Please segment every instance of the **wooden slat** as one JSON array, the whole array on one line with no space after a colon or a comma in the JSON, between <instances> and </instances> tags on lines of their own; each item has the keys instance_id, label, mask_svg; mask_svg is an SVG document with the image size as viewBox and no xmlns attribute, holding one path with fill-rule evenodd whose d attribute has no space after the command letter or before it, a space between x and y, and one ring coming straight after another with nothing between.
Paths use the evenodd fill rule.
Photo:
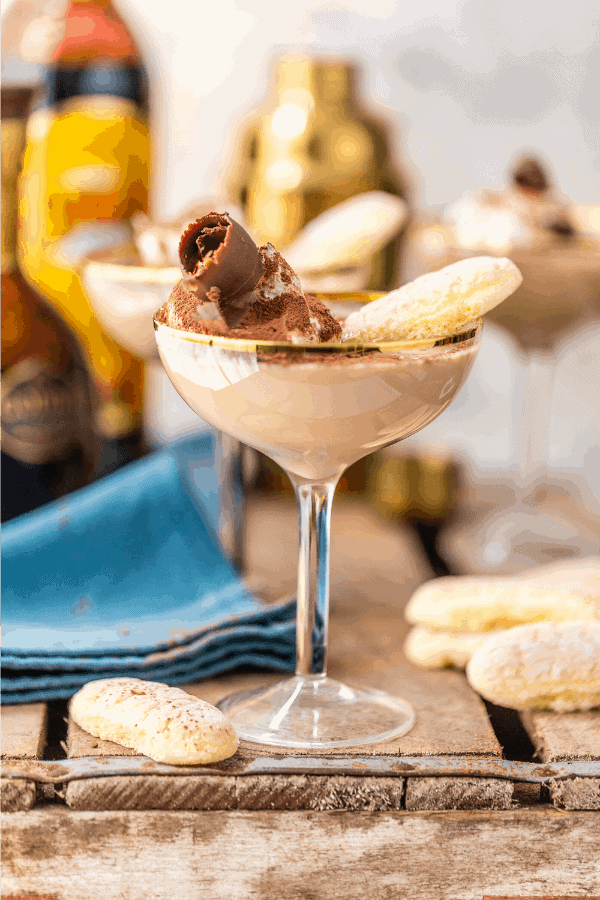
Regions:
<instances>
[{"instance_id":1,"label":"wooden slat","mask_svg":"<svg viewBox=\"0 0 600 900\"><path fill-rule=\"evenodd\" d=\"M168 810L176 809L225 810L236 808L236 779L228 776L148 776L131 777L121 776L109 776L101 778L91 778L69 783L66 795L67 805L76 810Z\"/></svg>"},{"instance_id":2,"label":"wooden slat","mask_svg":"<svg viewBox=\"0 0 600 900\"><path fill-rule=\"evenodd\" d=\"M2 759L42 759L46 739L47 721L47 705L43 703L18 705L6 705L1 707L2 751ZM11 779L0 778L0 800L2 811L11 812L31 809L36 800L36 786L34 782L26 779Z\"/></svg>"},{"instance_id":3,"label":"wooden slat","mask_svg":"<svg viewBox=\"0 0 600 900\"><path fill-rule=\"evenodd\" d=\"M361 657L359 649L356 665L352 665L352 652L346 659L332 658L329 673L344 682L367 685L401 696L412 704L416 713L416 724L408 734L383 743L367 745L360 748L360 755L380 755L429 756L462 755L501 757L501 750L490 724L483 704L460 673L421 670L406 661L400 651L386 654L385 658ZM277 678L258 674L241 678L234 675L185 687L189 692L214 704L229 693L241 690L251 690L264 684L273 683ZM246 756L267 755L274 750L263 745L242 743L241 752ZM319 751L318 755L354 756L358 750L351 747ZM317 755L313 751L277 749L277 752L285 755Z\"/></svg>"},{"instance_id":4,"label":"wooden slat","mask_svg":"<svg viewBox=\"0 0 600 900\"><path fill-rule=\"evenodd\" d=\"M36 783L30 780L18 778L14 779L0 778L0 806L3 813L11 812L26 811L30 809L34 806L36 798Z\"/></svg>"},{"instance_id":5,"label":"wooden slat","mask_svg":"<svg viewBox=\"0 0 600 900\"><path fill-rule=\"evenodd\" d=\"M567 781L551 781L548 788L551 800L557 807L567 810L600 810L600 778L575 778Z\"/></svg>"},{"instance_id":6,"label":"wooden slat","mask_svg":"<svg viewBox=\"0 0 600 900\"><path fill-rule=\"evenodd\" d=\"M547 711L534 711L522 715L522 720L531 737L540 759L546 762L554 762L578 759L587 759L600 760L600 711L578 712L566 714L560 714Z\"/></svg>"},{"instance_id":7,"label":"wooden slat","mask_svg":"<svg viewBox=\"0 0 600 900\"><path fill-rule=\"evenodd\" d=\"M523 722L530 735L540 759L545 762L552 762L579 759L600 759L600 711L578 712L566 714L559 714L547 711L533 711L522 715ZM555 805L568 810L600 810L600 778L577 778L566 781L551 782L549 786L550 796Z\"/></svg>"},{"instance_id":8,"label":"wooden slat","mask_svg":"<svg viewBox=\"0 0 600 900\"><path fill-rule=\"evenodd\" d=\"M34 703L21 705L5 705L1 707L2 749L2 758L31 759L41 759L46 739L47 707L46 703Z\"/></svg>"},{"instance_id":9,"label":"wooden slat","mask_svg":"<svg viewBox=\"0 0 600 900\"><path fill-rule=\"evenodd\" d=\"M301 776L267 775L239 777L215 775L199 776L184 776L110 776L71 782L66 797L68 806L73 809L98 810L165 810L176 809L223 810L239 809L250 810L358 810L369 812L401 809L405 779L398 777L362 778L339 776Z\"/></svg>"},{"instance_id":10,"label":"wooden slat","mask_svg":"<svg viewBox=\"0 0 600 900\"><path fill-rule=\"evenodd\" d=\"M424 670L409 663L401 652L407 629L402 610L416 585L432 575L409 531L380 517L368 503L346 498L334 503L332 554L332 604L329 673L340 680L368 685L402 696L412 703L417 713L416 727L404 738L359 748L361 755L466 755L499 757L502 752L491 727L484 706L460 673ZM281 497L258 497L248 503L247 550L250 576L268 581L273 590L294 588L296 573L297 520L294 504ZM118 794L129 809L142 809L155 802L154 780L138 775L120 780L91 779L67 785L66 803L80 809L114 809ZM214 704L230 693L252 689L282 679L281 673L232 673L185 687L189 692ZM134 755L131 750L92 737L70 721L67 740L69 757ZM287 792L281 788L274 793L271 777L261 776L256 784L264 787L264 799L253 797L251 808L298 808L299 799L291 781ZM183 790L169 778L164 778L164 808L173 808L179 797L181 804L216 804L221 793L207 800L206 786ZM365 810L370 808L371 779L355 777L352 795L346 793L351 809L361 796ZM241 742L239 757L272 756L274 748ZM355 748L342 748L326 753L277 748L277 754L355 756ZM237 808L247 807L243 788L237 788ZM491 795L482 790L482 804L491 805ZM473 796L482 785L464 789ZM305 806L310 807L312 798L305 798Z\"/></svg>"},{"instance_id":11,"label":"wooden slat","mask_svg":"<svg viewBox=\"0 0 600 900\"><path fill-rule=\"evenodd\" d=\"M381 518L368 502L339 497L334 503L332 550L332 586L330 640L328 671L332 677L389 691L407 699L417 711L417 723L408 735L392 742L360 748L362 754L442 755L446 754L500 756L501 752L482 703L459 673L424 670L409 663L401 651L408 628L403 616L404 606L418 584L431 577L431 573L411 533L400 525ZM249 510L248 555L251 572L267 578L271 569L285 587L295 584L297 528L295 506L279 498L260 498ZM279 680L282 676L258 674L244 677L232 674L189 686L187 690L214 703L229 693L246 690ZM242 749L249 754L269 752L258 745L247 745ZM331 752L350 755L356 753L351 748Z\"/></svg>"},{"instance_id":12,"label":"wooden slat","mask_svg":"<svg viewBox=\"0 0 600 900\"><path fill-rule=\"evenodd\" d=\"M547 808L499 812L384 812L373 816L358 812L292 812L276 815L269 812L74 812L64 808L40 809L12 815L3 831L4 892L54 894L62 900L139 900L170 900L174 898L224 900L336 900L409 897L413 900L478 900L485 896L523 897L600 896L600 839L597 816L592 813L565 813Z\"/></svg>"},{"instance_id":13,"label":"wooden slat","mask_svg":"<svg viewBox=\"0 0 600 900\"><path fill-rule=\"evenodd\" d=\"M411 778L407 780L406 810L466 810L487 808L501 810L510 809L513 795L513 783L501 779L462 778L440 778Z\"/></svg>"},{"instance_id":14,"label":"wooden slat","mask_svg":"<svg viewBox=\"0 0 600 900\"><path fill-rule=\"evenodd\" d=\"M119 744L102 740L91 735L82 729L69 717L67 737L68 758L81 758L89 756L134 756L138 755L136 752Z\"/></svg>"}]
</instances>

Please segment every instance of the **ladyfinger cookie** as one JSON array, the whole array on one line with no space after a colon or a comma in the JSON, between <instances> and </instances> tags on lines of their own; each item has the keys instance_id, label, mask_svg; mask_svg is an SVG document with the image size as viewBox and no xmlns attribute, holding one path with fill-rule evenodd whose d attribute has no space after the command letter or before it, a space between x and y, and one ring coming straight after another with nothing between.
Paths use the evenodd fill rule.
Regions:
<instances>
[{"instance_id":1,"label":"ladyfinger cookie","mask_svg":"<svg viewBox=\"0 0 600 900\"><path fill-rule=\"evenodd\" d=\"M503 578L482 578L475 576L447 576L427 582L415 591L405 609L405 617L409 623L426 627L433 631L453 632L487 632L533 622L546 620L555 622L593 619L598 612L591 592L570 591L541 586L534 581Z\"/></svg>"},{"instance_id":2,"label":"ladyfinger cookie","mask_svg":"<svg viewBox=\"0 0 600 900\"><path fill-rule=\"evenodd\" d=\"M559 712L567 712L590 709L600 705L600 621L588 622L539 623L519 626L492 636L474 653L466 668L467 679L474 690L493 703L517 709L547 709Z\"/></svg>"},{"instance_id":3,"label":"ladyfinger cookie","mask_svg":"<svg viewBox=\"0 0 600 900\"><path fill-rule=\"evenodd\" d=\"M563 560L531 568L519 573L519 578L534 582L539 586L555 588L561 590L567 590L588 596L595 601L600 613L600 555L589 557Z\"/></svg>"},{"instance_id":4,"label":"ladyfinger cookie","mask_svg":"<svg viewBox=\"0 0 600 900\"><path fill-rule=\"evenodd\" d=\"M70 703L70 713L74 721L93 736L119 743L159 762L177 765L198 765L217 762L232 756L238 748L238 738L233 726L217 708L177 688L134 678L113 678L89 682L74 695Z\"/></svg>"},{"instance_id":5,"label":"ladyfinger cookie","mask_svg":"<svg viewBox=\"0 0 600 900\"><path fill-rule=\"evenodd\" d=\"M346 318L343 329L342 341L355 340L363 342L435 338L456 332L499 304L516 290L523 280L519 270L509 259L483 256L461 260L435 272L426 274L353 312Z\"/></svg>"},{"instance_id":6,"label":"ladyfinger cookie","mask_svg":"<svg viewBox=\"0 0 600 900\"><path fill-rule=\"evenodd\" d=\"M417 664L429 668L449 668L464 669L473 654L489 637L489 633L464 633L434 632L419 625L411 629L405 641L403 649L408 659Z\"/></svg>"}]
</instances>

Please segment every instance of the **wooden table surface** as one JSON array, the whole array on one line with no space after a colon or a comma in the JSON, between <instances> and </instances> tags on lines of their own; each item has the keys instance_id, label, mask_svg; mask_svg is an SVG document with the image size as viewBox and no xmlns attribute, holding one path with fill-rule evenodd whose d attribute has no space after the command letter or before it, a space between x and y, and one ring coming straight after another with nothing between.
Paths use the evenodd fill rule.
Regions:
<instances>
[{"instance_id":1,"label":"wooden table surface","mask_svg":"<svg viewBox=\"0 0 600 900\"><path fill-rule=\"evenodd\" d=\"M213 774L121 775L83 778L55 788L26 778L2 780L4 817L4 896L44 895L59 900L128 900L132 898L276 900L280 898L392 898L480 900L485 897L600 897L600 778L578 778L547 785L523 785L505 778L428 777L300 774L236 775L225 765ZM367 748L335 750L337 759L426 757L436 759L502 760L502 751L481 699L471 691L462 673L424 670L410 664L401 653L407 628L401 611L415 587L432 575L410 531L383 519L363 500L341 497L334 502L332 554L332 604L329 672L335 677L395 691L414 705L418 722L407 736ZM283 498L258 495L248 503L247 555L252 576L282 593L295 587L297 529L294 505ZM600 712L565 716L539 712L523 720L542 761L600 759ZM2 708L3 756L7 761L44 759L47 739L47 704ZM93 738L69 721L64 749L66 758L83 760L135 755L130 750ZM232 673L186 689L213 702L229 692L282 677L264 673ZM243 743L233 763L242 767L249 759L285 758L285 752Z\"/></svg>"}]
</instances>

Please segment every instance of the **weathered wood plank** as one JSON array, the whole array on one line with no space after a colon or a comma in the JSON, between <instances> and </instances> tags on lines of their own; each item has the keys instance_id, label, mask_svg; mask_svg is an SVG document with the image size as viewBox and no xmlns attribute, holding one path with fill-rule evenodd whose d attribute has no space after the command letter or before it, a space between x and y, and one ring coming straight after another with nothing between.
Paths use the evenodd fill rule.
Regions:
<instances>
[{"instance_id":1,"label":"weathered wood plank","mask_svg":"<svg viewBox=\"0 0 600 900\"><path fill-rule=\"evenodd\" d=\"M34 806L36 798L36 786L35 782L25 779L18 778L16 779L0 778L0 807L3 813L9 812L26 811L30 809Z\"/></svg>"},{"instance_id":2,"label":"weathered wood plank","mask_svg":"<svg viewBox=\"0 0 600 900\"><path fill-rule=\"evenodd\" d=\"M355 646L363 642L359 634L352 634L354 647L342 656L337 646L328 670L333 677L348 683L367 685L401 696L412 704L416 713L416 724L408 734L382 743L367 745L360 748L361 755L384 755L423 756L464 755L501 757L502 751L491 726L483 703L471 689L461 673L446 671L427 671L419 669L406 661L400 650L384 653L379 657ZM277 676L258 674L241 676L233 674L216 679L186 686L187 691L214 704L230 693L253 689L277 680ZM244 756L267 755L274 750L264 745L241 742L240 750ZM319 750L318 755L356 755L357 747ZM317 755L315 751L276 749L285 755ZM355 626L350 622L338 628L342 635ZM350 618L354 608L349 605L345 610ZM388 631L395 626L390 618L387 622ZM365 631L370 624L365 620Z\"/></svg>"},{"instance_id":3,"label":"weathered wood plank","mask_svg":"<svg viewBox=\"0 0 600 900\"><path fill-rule=\"evenodd\" d=\"M135 751L113 742L94 737L84 730L69 717L67 736L67 754L69 758L81 758L89 756L139 756Z\"/></svg>"},{"instance_id":4,"label":"weathered wood plank","mask_svg":"<svg viewBox=\"0 0 600 900\"><path fill-rule=\"evenodd\" d=\"M151 776L112 776L85 779L68 783L66 793L66 804L74 810L171 810L176 809L227 810L236 808L236 779L228 776Z\"/></svg>"},{"instance_id":5,"label":"weathered wood plank","mask_svg":"<svg viewBox=\"0 0 600 900\"><path fill-rule=\"evenodd\" d=\"M513 784L508 781L497 779L437 777L439 778L411 778L407 780L406 810L459 810L490 809L501 810L510 809L513 795Z\"/></svg>"},{"instance_id":6,"label":"weathered wood plank","mask_svg":"<svg viewBox=\"0 0 600 900\"><path fill-rule=\"evenodd\" d=\"M547 711L534 711L522 714L522 720L533 742L539 757L545 762L551 762L575 759L600 759L600 711L595 711L560 714Z\"/></svg>"},{"instance_id":7,"label":"weathered wood plank","mask_svg":"<svg viewBox=\"0 0 600 900\"><path fill-rule=\"evenodd\" d=\"M405 738L360 748L361 755L469 755L498 757L502 754L481 701L471 690L462 674L451 672L428 672L406 662L401 649L407 630L402 611L415 585L431 575L408 531L381 518L369 504L347 498L334 505L330 675L345 681L367 684L406 697L417 710L417 725ZM297 518L294 504L280 498L260 498L249 501L247 530L249 571L252 577L265 580L274 588L293 588L296 576ZM153 784L141 778L112 780L96 779L68 784L66 802L77 809L114 809L119 795L128 809L154 808L157 798L164 797L164 808L175 808L178 797L184 808L205 808L194 804L212 801L192 786L184 791L174 783L157 792ZM308 783L317 789L317 782L303 781L303 789L287 775L288 791L268 776L238 785L237 807L296 809L308 807L310 799L300 799ZM214 703L230 693L255 688L281 679L280 673L231 673L187 687L188 692ZM70 721L67 742L70 757L134 755L132 750L93 737ZM366 810L373 808L373 788L368 789L356 778L345 802L355 809L360 797ZM237 755L245 757L273 755L274 748L243 742ZM321 752L277 749L277 754L325 755ZM357 749L341 748L330 752L353 757ZM382 802L381 808L397 808L396 799ZM395 799L402 786L400 778L392 793ZM477 784L470 791L475 794L481 785ZM490 802L484 791L483 804ZM381 778L378 791L384 792Z\"/></svg>"},{"instance_id":8,"label":"weathered wood plank","mask_svg":"<svg viewBox=\"0 0 600 900\"><path fill-rule=\"evenodd\" d=\"M262 776L237 778L237 789L238 809L285 809L289 810L310 809L322 811L329 810L341 810L375 812L401 809L404 786L404 779L395 777L365 778L342 776Z\"/></svg>"},{"instance_id":9,"label":"weathered wood plank","mask_svg":"<svg viewBox=\"0 0 600 900\"><path fill-rule=\"evenodd\" d=\"M44 702L19 705L5 705L1 707L2 751L2 758L35 759L42 758L46 737L47 717L47 706Z\"/></svg>"},{"instance_id":10,"label":"weathered wood plank","mask_svg":"<svg viewBox=\"0 0 600 900\"><path fill-rule=\"evenodd\" d=\"M196 900L210 896L212 900L348 900L393 900L481 900L482 896L591 896L600 894L600 834L596 813L563 813L544 806L538 810L497 812L381 813L375 816L349 812L318 813L220 812L165 812L87 813L58 808L8 816L3 831L4 892L57 894L62 900L171 900L175 897Z\"/></svg>"},{"instance_id":11,"label":"weathered wood plank","mask_svg":"<svg viewBox=\"0 0 600 900\"><path fill-rule=\"evenodd\" d=\"M5 705L1 707L2 759L40 759L43 755L46 739L48 713L46 703L35 703L19 705ZM13 780L0 778L0 801L2 810L6 812L25 811L33 807L36 797L36 786L34 782L26 779L17 779Z\"/></svg>"},{"instance_id":12,"label":"weathered wood plank","mask_svg":"<svg viewBox=\"0 0 600 900\"><path fill-rule=\"evenodd\" d=\"M554 762L577 759L600 759L600 711L580 712L565 714L559 714L547 711L532 711L521 715L523 723L531 738L540 759L545 762ZM552 801L557 807L568 810L600 810L600 779L594 778L587 779L576 778L565 781L552 781L548 787L549 795Z\"/></svg>"},{"instance_id":13,"label":"weathered wood plank","mask_svg":"<svg viewBox=\"0 0 600 900\"><path fill-rule=\"evenodd\" d=\"M332 677L389 691L407 699L417 711L417 724L407 736L388 743L361 748L361 753L416 755L463 754L501 756L501 750L491 727L483 704L470 688L462 674L451 672L428 672L408 662L401 651L408 629L402 610L416 586L433 575L412 533L403 524L383 519L368 501L340 496L334 500L332 517L331 612L328 672ZM248 503L247 556L250 573L269 581L273 588L294 589L297 570L297 516L295 504L280 497L262 497ZM234 674L187 687L189 691L214 703L227 694L275 681L282 676L259 675L241 678ZM248 754L265 753L265 747L246 744L241 750ZM336 754L354 755L355 749L335 750Z\"/></svg>"},{"instance_id":14,"label":"weathered wood plank","mask_svg":"<svg viewBox=\"0 0 600 900\"><path fill-rule=\"evenodd\" d=\"M80 810L167 810L178 809L223 810L241 809L256 810L349 810L376 811L399 810L402 806L404 779L397 777L364 778L341 776L309 776L267 775L242 777L224 776L184 776L111 776L73 781L67 785L66 802L70 808Z\"/></svg>"},{"instance_id":15,"label":"weathered wood plank","mask_svg":"<svg viewBox=\"0 0 600 900\"><path fill-rule=\"evenodd\" d=\"M600 778L575 778L564 781L551 781L548 786L550 797L554 804L560 808L568 810L600 810Z\"/></svg>"}]
</instances>

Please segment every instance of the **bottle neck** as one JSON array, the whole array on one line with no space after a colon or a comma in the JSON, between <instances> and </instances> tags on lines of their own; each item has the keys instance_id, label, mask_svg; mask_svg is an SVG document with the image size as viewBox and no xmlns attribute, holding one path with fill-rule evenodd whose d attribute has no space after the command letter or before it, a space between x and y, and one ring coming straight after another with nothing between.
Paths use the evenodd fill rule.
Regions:
<instances>
[{"instance_id":1,"label":"bottle neck","mask_svg":"<svg viewBox=\"0 0 600 900\"><path fill-rule=\"evenodd\" d=\"M35 108L52 108L77 97L112 97L131 102L142 112L148 108L148 89L146 75L137 47L128 29L109 0L70 0L63 19L64 33L54 50L45 69L43 83L36 99Z\"/></svg>"},{"instance_id":2,"label":"bottle neck","mask_svg":"<svg viewBox=\"0 0 600 900\"><path fill-rule=\"evenodd\" d=\"M60 66L79 65L93 63L97 65L104 63L126 65L132 66L141 63L138 49L127 27L109 0L70 0L64 19L64 35L55 48L50 60L51 64Z\"/></svg>"}]
</instances>

